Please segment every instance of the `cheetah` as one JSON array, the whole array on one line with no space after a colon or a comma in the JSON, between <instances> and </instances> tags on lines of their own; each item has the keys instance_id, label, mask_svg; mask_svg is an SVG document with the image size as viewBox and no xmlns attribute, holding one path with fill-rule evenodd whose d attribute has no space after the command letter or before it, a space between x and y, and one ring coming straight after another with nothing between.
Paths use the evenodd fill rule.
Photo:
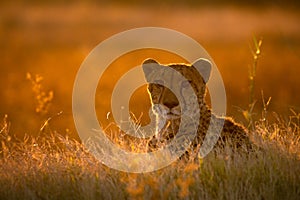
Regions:
<instances>
[{"instance_id":1,"label":"cheetah","mask_svg":"<svg viewBox=\"0 0 300 200\"><path fill-rule=\"evenodd\" d=\"M188 136L191 131L195 129L195 124L199 124L196 128L196 136L189 140L189 150L184 153L196 155L199 151L204 157L212 148L222 148L226 144L235 149L242 149L246 150L252 147L249 135L247 131L242 125L235 122L232 118L226 117L221 117L214 115L205 101L206 90L206 85L210 76L212 65L210 61L202 58L197 60L192 64L173 64L163 65L150 58L144 61L142 65L143 70L147 83L147 88L151 101L152 111L155 115L156 125L155 135L148 141L148 147L153 150L161 147L171 142L179 130L183 112L187 109L189 114L186 127L183 128L183 136ZM189 104L190 93L186 93L185 89L189 84L195 95L199 113L194 113L198 111L193 106ZM196 119L195 114L200 114L198 123L194 123L192 119ZM220 126L220 136L213 133L217 132L216 126ZM179 73L183 78L179 78L173 73ZM178 98L178 96L183 99L181 103ZM171 73L165 71L171 68ZM168 87L165 87L166 82L168 82ZM177 91L177 96L173 93ZM204 147L205 143L208 147Z\"/></svg>"}]
</instances>

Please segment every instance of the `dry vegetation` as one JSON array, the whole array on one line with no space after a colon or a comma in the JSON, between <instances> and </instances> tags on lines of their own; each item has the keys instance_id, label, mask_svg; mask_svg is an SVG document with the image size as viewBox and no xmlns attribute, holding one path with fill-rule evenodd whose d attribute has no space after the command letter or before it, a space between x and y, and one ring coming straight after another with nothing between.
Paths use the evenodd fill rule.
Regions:
<instances>
[{"instance_id":1,"label":"dry vegetation","mask_svg":"<svg viewBox=\"0 0 300 200\"><path fill-rule=\"evenodd\" d=\"M41 130L40 137L32 137L27 135L21 140L16 140L9 132L10 124L6 115L1 124L0 181L0 199L176 199L180 198L185 199L299 199L300 195L300 114L291 116L290 121L277 120L279 122L270 125L266 122L257 122L253 135L255 141L261 148L247 154L233 152L229 149L225 152L220 152L217 156L210 154L202 160L186 163L179 161L166 168L154 172L142 174L132 174L116 171L103 165L91 155L87 151L78 141L63 136L48 128Z\"/></svg>"}]
</instances>

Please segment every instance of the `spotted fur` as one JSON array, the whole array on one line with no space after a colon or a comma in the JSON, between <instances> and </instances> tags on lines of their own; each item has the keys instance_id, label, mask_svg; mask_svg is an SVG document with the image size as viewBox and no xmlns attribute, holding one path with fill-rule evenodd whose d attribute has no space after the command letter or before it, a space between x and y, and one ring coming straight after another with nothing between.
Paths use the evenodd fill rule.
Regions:
<instances>
[{"instance_id":1,"label":"spotted fur","mask_svg":"<svg viewBox=\"0 0 300 200\"><path fill-rule=\"evenodd\" d=\"M226 117L219 117L212 114L211 110L207 105L205 101L206 89L206 84L209 79L211 71L211 62L205 59L200 59L191 65L183 64L176 64L162 65L152 59L146 59L143 64L143 69L148 85L148 92L150 96L153 111L156 117L156 135L150 140L149 145L150 149L156 149L169 143L175 137L178 132L182 118L182 112L188 111L190 119L185 124L183 136L188 136L195 128L196 122L192 120L197 118L197 110L200 111L200 116L196 130L196 137L190 141L190 152L194 153L200 152L201 155L206 155L210 150L210 146L223 147L227 144L234 149L242 149L246 150L250 148L251 144L247 131L241 124L236 123L233 119ZM197 109L189 102L192 102L190 93L187 93L186 89L190 85L196 95ZM220 127L220 136L215 134ZM214 146L214 141L218 142ZM163 86L167 83L168 87ZM168 71L167 68L172 69Z\"/></svg>"}]
</instances>

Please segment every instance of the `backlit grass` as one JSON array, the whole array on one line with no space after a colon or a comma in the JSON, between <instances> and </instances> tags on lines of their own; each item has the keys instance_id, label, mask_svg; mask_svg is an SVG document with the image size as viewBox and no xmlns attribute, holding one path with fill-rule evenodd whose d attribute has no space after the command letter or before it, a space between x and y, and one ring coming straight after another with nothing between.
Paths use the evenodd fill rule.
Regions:
<instances>
[{"instance_id":1,"label":"backlit grass","mask_svg":"<svg viewBox=\"0 0 300 200\"><path fill-rule=\"evenodd\" d=\"M32 137L27 135L22 139L17 141L9 131L10 124L6 115L2 121L1 126L0 179L0 199L158 199L176 199L180 198L187 199L298 199L300 195L300 139L299 114L291 116L290 121L283 121L279 119L277 123L267 125L261 122L256 122L255 130L253 134L253 139L260 149L247 153L233 153L230 149L216 154L210 154L202 160L186 163L182 161L178 161L167 167L158 171L142 174L133 174L116 171L105 166L88 153L83 145L67 136L63 136L47 127L40 133L40 137ZM131 145L140 145L132 141Z\"/></svg>"}]
</instances>

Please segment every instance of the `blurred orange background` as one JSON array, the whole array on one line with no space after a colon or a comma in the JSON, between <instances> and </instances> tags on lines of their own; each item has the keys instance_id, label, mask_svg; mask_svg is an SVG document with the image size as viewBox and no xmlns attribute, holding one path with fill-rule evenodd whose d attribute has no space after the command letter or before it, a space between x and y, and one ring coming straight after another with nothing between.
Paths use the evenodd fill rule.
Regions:
<instances>
[{"instance_id":1,"label":"blurred orange background","mask_svg":"<svg viewBox=\"0 0 300 200\"><path fill-rule=\"evenodd\" d=\"M36 0L29 4L23 1L1 2L0 7L0 63L1 69L0 82L1 99L0 110L0 118L8 113L12 133L21 136L25 133L36 135L45 120L63 110L61 115L52 118L50 122L50 128L64 134L68 128L76 138L77 136L72 117L72 89L76 74L82 62L92 49L102 41L117 33L134 28L148 26L155 26L169 28L183 33L195 39L206 49L217 65L221 73L226 87L228 115L232 116L238 121L246 123L241 111L248 108L249 95L248 84L248 70L253 62L251 50L253 36L263 39L262 54L258 64L255 89L255 96L257 103L255 107L256 119L259 119L262 109L261 90L265 99L272 98L269 108L269 116L272 121L273 111L287 119L291 113L290 109L300 112L299 76L300 72L300 15L298 11L299 5L293 1L288 1L287 5L273 4L263 0L263 3L237 5L233 4L202 4L191 1L187 4L155 1L149 5L145 1L141 4L136 1L114 3L90 1L83 2L79 1L53 2L40 3ZM106 115L109 111L109 92L117 79L131 67L135 66L150 55L159 59L160 63L179 62L179 58L173 55L161 56L161 52L154 51L145 53L126 55L118 65L117 69L110 68L107 73L107 78L102 80L103 86L99 86L96 97L99 118L106 124ZM39 74L44 77L43 86L46 91L53 90L54 98L48 112L43 115L35 113L35 102L30 83L26 78L27 71L33 74ZM146 88L142 87L133 97L131 107L137 116L139 112L145 112L150 106Z\"/></svg>"}]
</instances>

